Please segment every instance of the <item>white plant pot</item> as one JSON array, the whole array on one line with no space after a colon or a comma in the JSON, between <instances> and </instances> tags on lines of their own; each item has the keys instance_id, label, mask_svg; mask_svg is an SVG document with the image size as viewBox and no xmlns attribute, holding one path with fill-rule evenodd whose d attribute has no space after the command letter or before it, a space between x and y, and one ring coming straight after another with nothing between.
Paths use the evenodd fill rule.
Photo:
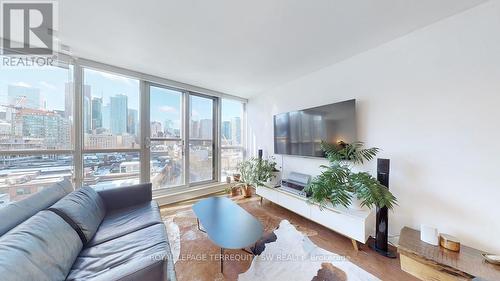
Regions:
<instances>
[{"instance_id":1,"label":"white plant pot","mask_svg":"<svg viewBox=\"0 0 500 281\"><path fill-rule=\"evenodd\" d=\"M357 210L363 210L366 208L361 206L362 200L358 199L356 195L354 194L352 194L352 198L351 202L349 206L350 209Z\"/></svg>"},{"instance_id":2,"label":"white plant pot","mask_svg":"<svg viewBox=\"0 0 500 281\"><path fill-rule=\"evenodd\" d=\"M271 186L272 187L278 186L281 179L281 172L279 171L275 172L272 172L272 177L269 181L268 179L267 185Z\"/></svg>"}]
</instances>

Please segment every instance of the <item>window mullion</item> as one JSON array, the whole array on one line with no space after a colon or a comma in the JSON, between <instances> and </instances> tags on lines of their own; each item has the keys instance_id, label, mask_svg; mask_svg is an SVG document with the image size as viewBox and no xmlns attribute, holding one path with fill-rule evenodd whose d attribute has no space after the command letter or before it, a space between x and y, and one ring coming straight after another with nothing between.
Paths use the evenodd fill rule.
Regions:
<instances>
[{"instance_id":1,"label":"window mullion","mask_svg":"<svg viewBox=\"0 0 500 281\"><path fill-rule=\"evenodd\" d=\"M141 80L140 83L140 121L140 131L141 147L140 159L142 167L140 173L141 173L140 180L142 182L150 182L150 173L151 169L150 164L151 159L150 150L151 135L150 130L150 86L148 82Z\"/></svg>"},{"instance_id":2,"label":"window mullion","mask_svg":"<svg viewBox=\"0 0 500 281\"><path fill-rule=\"evenodd\" d=\"M73 136L74 140L74 180L75 188L81 187L83 183L83 139L83 94L82 96L83 72L82 68L77 61L74 64L73 91L74 92L73 111L74 132Z\"/></svg>"},{"instance_id":3,"label":"window mullion","mask_svg":"<svg viewBox=\"0 0 500 281\"><path fill-rule=\"evenodd\" d=\"M189 172L190 174L189 157L189 133L190 115L190 111L189 92L183 92L183 101L182 99L183 115L182 121L183 129L183 135L184 167L184 182L186 186L190 186Z\"/></svg>"},{"instance_id":4,"label":"window mullion","mask_svg":"<svg viewBox=\"0 0 500 281\"><path fill-rule=\"evenodd\" d=\"M219 98L215 98L214 103L214 111L213 126L212 124L213 130L213 137L214 145L213 158L215 162L213 172L213 180L221 181L221 155L220 151L221 145L221 129L220 131L222 115L221 114L221 102Z\"/></svg>"}]
</instances>

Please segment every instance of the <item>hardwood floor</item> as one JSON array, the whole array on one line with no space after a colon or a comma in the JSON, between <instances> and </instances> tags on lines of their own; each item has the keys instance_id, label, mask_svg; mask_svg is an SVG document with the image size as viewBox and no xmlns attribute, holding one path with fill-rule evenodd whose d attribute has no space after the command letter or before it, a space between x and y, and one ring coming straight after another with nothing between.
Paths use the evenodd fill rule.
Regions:
<instances>
[{"instance_id":1,"label":"hardwood floor","mask_svg":"<svg viewBox=\"0 0 500 281\"><path fill-rule=\"evenodd\" d=\"M399 259L389 259L381 256L365 245L360 245L357 253L353 248L351 240L326 228L266 200L260 205L258 195L248 199L240 197L233 198L238 204L261 221L266 232L270 232L276 228L281 220L285 219L289 221L300 231L311 239L314 243L320 247L348 258L349 260L382 280L394 281L417 280L400 269ZM224 265L224 274L219 274L219 261L211 258L219 253L220 249L207 238L206 234L198 231L195 217L190 206L200 199L196 199L162 207L161 212L164 220L173 220L180 228L181 241L180 260L175 264L178 281L205 280L237 280L238 275L248 269L253 258L241 251L227 250L226 254L238 255L240 260L225 260ZM216 196L226 196L220 194Z\"/></svg>"}]
</instances>

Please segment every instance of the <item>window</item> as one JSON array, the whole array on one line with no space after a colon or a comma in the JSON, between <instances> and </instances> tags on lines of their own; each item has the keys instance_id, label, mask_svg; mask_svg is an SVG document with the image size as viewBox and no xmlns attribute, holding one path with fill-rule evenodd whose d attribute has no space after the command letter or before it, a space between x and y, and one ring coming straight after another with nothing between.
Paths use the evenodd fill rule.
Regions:
<instances>
[{"instance_id":1,"label":"window","mask_svg":"<svg viewBox=\"0 0 500 281\"><path fill-rule=\"evenodd\" d=\"M139 183L141 181L152 181L154 190L193 186L212 182L235 173L237 165L244 157L243 115L244 109L242 102L172 88L144 80L109 72L111 70L130 75L134 73L103 65L104 71L99 70L100 64L79 59L74 65L55 67L33 68L0 68L0 206L25 198L65 178L71 178L76 186L88 185L98 189ZM136 76L147 77L141 73Z\"/></svg>"},{"instance_id":2,"label":"window","mask_svg":"<svg viewBox=\"0 0 500 281\"><path fill-rule=\"evenodd\" d=\"M183 97L183 92L160 87L150 86L150 132L151 140L150 149L151 167L150 178L154 189L167 188L184 184L184 153L183 140L184 132L182 123L183 117L182 103Z\"/></svg>"},{"instance_id":3,"label":"window","mask_svg":"<svg viewBox=\"0 0 500 281\"><path fill-rule=\"evenodd\" d=\"M221 122L220 126L221 138L221 180L224 181L227 176L231 176L237 172L237 166L244 159L243 130L244 110L242 102L226 99L222 99L221 108Z\"/></svg>"},{"instance_id":4,"label":"window","mask_svg":"<svg viewBox=\"0 0 500 281\"><path fill-rule=\"evenodd\" d=\"M85 68L83 72L82 100L83 104L83 113L82 111L84 142L83 148L84 176L84 184L100 188L112 186L118 186L139 183L140 173L140 138L139 81L135 79L100 71Z\"/></svg>"},{"instance_id":5,"label":"window","mask_svg":"<svg viewBox=\"0 0 500 281\"><path fill-rule=\"evenodd\" d=\"M189 100L189 106L190 110L189 119L189 183L193 183L214 180L214 126L213 122L214 118L214 100L210 98L194 95L190 95Z\"/></svg>"},{"instance_id":6,"label":"window","mask_svg":"<svg viewBox=\"0 0 500 281\"><path fill-rule=\"evenodd\" d=\"M46 67L41 69L19 68L0 68L0 75L0 206L22 199L64 178L73 176L73 118L72 114L73 106L72 67Z\"/></svg>"}]
</instances>

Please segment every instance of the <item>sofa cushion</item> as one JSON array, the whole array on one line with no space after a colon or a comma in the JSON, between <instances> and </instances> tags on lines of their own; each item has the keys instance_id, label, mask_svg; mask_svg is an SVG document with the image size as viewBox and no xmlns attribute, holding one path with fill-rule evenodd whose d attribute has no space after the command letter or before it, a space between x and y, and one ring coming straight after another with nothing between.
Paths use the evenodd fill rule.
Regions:
<instances>
[{"instance_id":1,"label":"sofa cushion","mask_svg":"<svg viewBox=\"0 0 500 281\"><path fill-rule=\"evenodd\" d=\"M90 247L116 238L155 224L161 224L162 222L158 205L155 201L150 201L148 202L128 207L110 211L105 216L93 238L87 243L86 247Z\"/></svg>"},{"instance_id":2,"label":"sofa cushion","mask_svg":"<svg viewBox=\"0 0 500 281\"><path fill-rule=\"evenodd\" d=\"M28 280L64 280L71 269L72 265L82 248L82 243L77 234L62 218L50 211L42 211L37 214L16 227L0 238L0 279L12 281L17 280L23 281Z\"/></svg>"},{"instance_id":3,"label":"sofa cushion","mask_svg":"<svg viewBox=\"0 0 500 281\"><path fill-rule=\"evenodd\" d=\"M38 192L33 194L26 198L17 202L13 202L4 207L0 208L0 216L1 220L0 227L0 237L13 228L42 210L47 208L72 191L73 191L72 183L68 180L64 180L54 184Z\"/></svg>"},{"instance_id":4,"label":"sofa cushion","mask_svg":"<svg viewBox=\"0 0 500 281\"><path fill-rule=\"evenodd\" d=\"M83 187L71 193L50 207L49 209L59 215L69 224L73 227L80 237L84 245L91 240L104 217L106 212L104 203L96 191L89 187Z\"/></svg>"},{"instance_id":5,"label":"sofa cushion","mask_svg":"<svg viewBox=\"0 0 500 281\"><path fill-rule=\"evenodd\" d=\"M77 258L68 276L68 280L167 280L167 265L170 258L170 249L168 244L166 230L164 224L156 224L100 244L95 246L83 249Z\"/></svg>"}]
</instances>

